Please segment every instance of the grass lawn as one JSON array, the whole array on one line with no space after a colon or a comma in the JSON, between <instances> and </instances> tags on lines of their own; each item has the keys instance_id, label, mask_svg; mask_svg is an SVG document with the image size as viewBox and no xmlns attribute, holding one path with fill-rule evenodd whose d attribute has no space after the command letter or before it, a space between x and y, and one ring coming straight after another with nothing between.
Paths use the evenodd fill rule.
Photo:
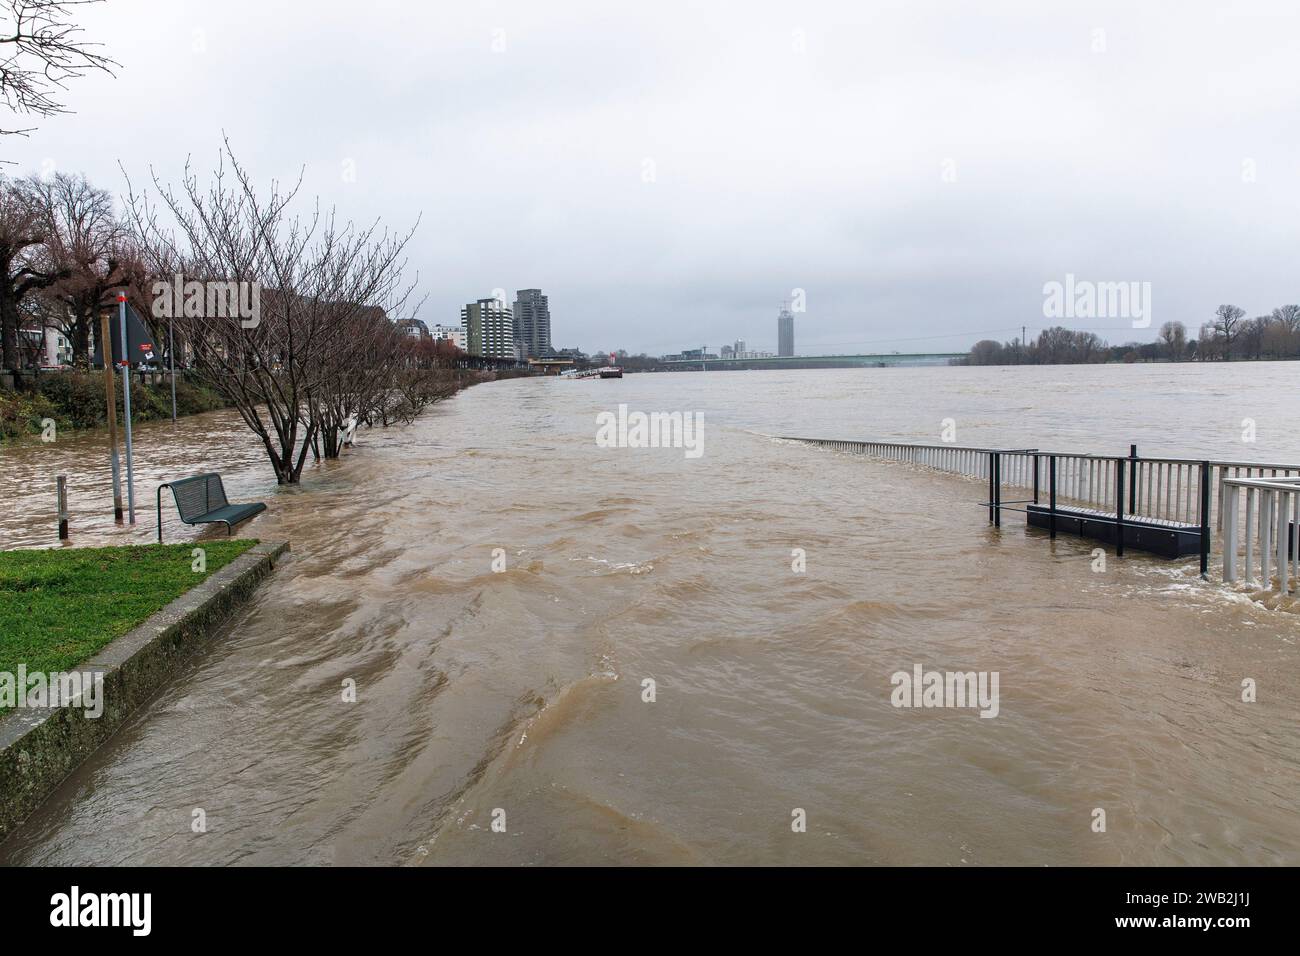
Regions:
<instances>
[{"instance_id":1,"label":"grass lawn","mask_svg":"<svg viewBox=\"0 0 1300 956\"><path fill-rule=\"evenodd\" d=\"M0 672L16 673L17 664L24 663L29 671L69 671L257 543L255 539L180 544L97 548L0 551ZM206 553L206 573L194 572L191 551L200 546Z\"/></svg>"}]
</instances>

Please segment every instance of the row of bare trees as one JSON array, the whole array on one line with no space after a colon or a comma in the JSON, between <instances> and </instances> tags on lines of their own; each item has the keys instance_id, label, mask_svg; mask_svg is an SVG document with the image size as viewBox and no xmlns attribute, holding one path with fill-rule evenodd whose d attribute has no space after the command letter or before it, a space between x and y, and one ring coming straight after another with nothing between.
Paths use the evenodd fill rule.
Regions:
<instances>
[{"instance_id":1,"label":"row of bare trees","mask_svg":"<svg viewBox=\"0 0 1300 956\"><path fill-rule=\"evenodd\" d=\"M226 144L216 171L202 179L187 165L178 185L163 184L156 176L140 191L129 183L120 214L114 196L73 175L0 179L0 311L5 369L19 369L35 350L22 348L24 339L38 341L44 328L56 328L71 341L74 365L87 368L100 315L124 293L157 342L182 342L191 374L229 400L263 446L279 483L298 483L307 456L337 458L351 423L410 422L426 406L456 390L454 345L412 337L396 321L408 317L413 283L406 280L404 252L415 228L395 234L378 223L339 222L334 213L297 200L301 182L260 190ZM256 305L248 315L233 306Z\"/></svg>"},{"instance_id":2,"label":"row of bare trees","mask_svg":"<svg viewBox=\"0 0 1300 956\"><path fill-rule=\"evenodd\" d=\"M1247 360L1300 358L1300 305L1290 304L1273 309L1269 314L1247 319L1245 310L1235 305L1225 304L1217 309L1214 319L1201 326L1196 344L1196 356L1202 360Z\"/></svg>"},{"instance_id":3,"label":"row of bare trees","mask_svg":"<svg viewBox=\"0 0 1300 956\"><path fill-rule=\"evenodd\" d=\"M188 165L177 187L152 178L150 186L138 191L128 184L125 218L150 276L177 277L210 290L238 284L258 297L257 321L215 306L211 291L198 309L176 307L171 320L188 345L192 370L228 399L263 445L280 484L298 483L308 452L323 458L338 457L351 423L411 421L426 405L454 391L454 377L437 354L406 334L397 321L408 317L414 283L405 279L405 249L415 229L393 233L377 221L361 225L342 221L315 202L302 211L297 200L301 182L259 190L226 143L219 167L203 181Z\"/></svg>"},{"instance_id":4,"label":"row of bare trees","mask_svg":"<svg viewBox=\"0 0 1300 956\"><path fill-rule=\"evenodd\" d=\"M1267 315L1246 319L1244 310L1234 305L1220 305L1212 320L1202 325L1197 338L1191 339L1183 322L1171 321L1161 325L1156 343L1131 342L1113 347L1092 332L1055 327L1042 330L1037 339L1026 344L1017 339L1004 343L993 340L980 340L972 348L962 364L975 365L1045 364L1085 364L1112 361L1215 361L1241 359L1300 359L1300 305L1290 304L1275 308Z\"/></svg>"}]
</instances>

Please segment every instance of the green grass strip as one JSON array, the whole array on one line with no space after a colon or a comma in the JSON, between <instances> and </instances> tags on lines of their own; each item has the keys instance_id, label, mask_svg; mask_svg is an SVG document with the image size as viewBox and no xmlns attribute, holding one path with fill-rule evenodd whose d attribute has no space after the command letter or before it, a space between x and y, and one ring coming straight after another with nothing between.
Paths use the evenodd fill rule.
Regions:
<instances>
[{"instance_id":1,"label":"green grass strip","mask_svg":"<svg viewBox=\"0 0 1300 956\"><path fill-rule=\"evenodd\" d=\"M0 672L14 673L21 662L30 671L68 671L89 659L110 642L125 633L255 545L257 540L224 540L181 544L93 548L0 551ZM206 571L193 570L195 547L205 551Z\"/></svg>"}]
</instances>

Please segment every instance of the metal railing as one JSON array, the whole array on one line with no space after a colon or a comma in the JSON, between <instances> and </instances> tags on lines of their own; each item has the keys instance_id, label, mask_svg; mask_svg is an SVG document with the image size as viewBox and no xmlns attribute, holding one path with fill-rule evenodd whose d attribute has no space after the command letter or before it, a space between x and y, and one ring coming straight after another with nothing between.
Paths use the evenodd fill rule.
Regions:
<instances>
[{"instance_id":1,"label":"metal railing","mask_svg":"<svg viewBox=\"0 0 1300 956\"><path fill-rule=\"evenodd\" d=\"M1225 479L1224 526L1222 537L1223 577L1226 584L1239 581L1238 557L1242 557L1245 581L1248 585L1257 583L1267 589L1274 587L1273 574L1276 570L1276 588L1285 596L1291 589L1290 578L1294 577L1300 586L1300 477L1230 478ZM1239 555L1239 545L1244 537L1244 555ZM1252 576L1258 559L1259 579ZM1243 522L1241 502L1244 496L1245 502Z\"/></svg>"},{"instance_id":2,"label":"metal railing","mask_svg":"<svg viewBox=\"0 0 1300 956\"><path fill-rule=\"evenodd\" d=\"M1000 525L1000 511L1010 503L1001 499L1003 487L1031 492L1034 504L1054 486L1056 506L1093 509L1113 515L1116 525L1131 520L1171 524L1202 536L1202 574L1207 570L1211 528L1221 532L1225 583L1236 583L1239 553L1244 550L1245 581L1288 593L1292 586L1300 590L1300 464L1138 457L1136 445L1131 445L1128 456L1106 456L1035 449L1004 449L948 444L924 444L789 437L792 440L882 460L897 461L988 482L990 520ZM1286 567L1295 579L1294 585L1281 573L1275 583L1270 571ZM1251 571L1258 562L1259 578ZM1243 523L1241 500L1245 500Z\"/></svg>"}]
</instances>

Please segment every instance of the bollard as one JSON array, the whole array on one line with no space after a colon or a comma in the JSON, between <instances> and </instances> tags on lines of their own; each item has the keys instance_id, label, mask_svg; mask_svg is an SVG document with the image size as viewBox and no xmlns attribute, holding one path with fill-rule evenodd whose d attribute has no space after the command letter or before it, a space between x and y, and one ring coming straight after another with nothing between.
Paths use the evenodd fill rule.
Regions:
<instances>
[{"instance_id":1,"label":"bollard","mask_svg":"<svg viewBox=\"0 0 1300 956\"><path fill-rule=\"evenodd\" d=\"M57 478L58 535L60 540L67 540L69 536L68 525L68 517L66 486L66 476L60 474Z\"/></svg>"}]
</instances>

